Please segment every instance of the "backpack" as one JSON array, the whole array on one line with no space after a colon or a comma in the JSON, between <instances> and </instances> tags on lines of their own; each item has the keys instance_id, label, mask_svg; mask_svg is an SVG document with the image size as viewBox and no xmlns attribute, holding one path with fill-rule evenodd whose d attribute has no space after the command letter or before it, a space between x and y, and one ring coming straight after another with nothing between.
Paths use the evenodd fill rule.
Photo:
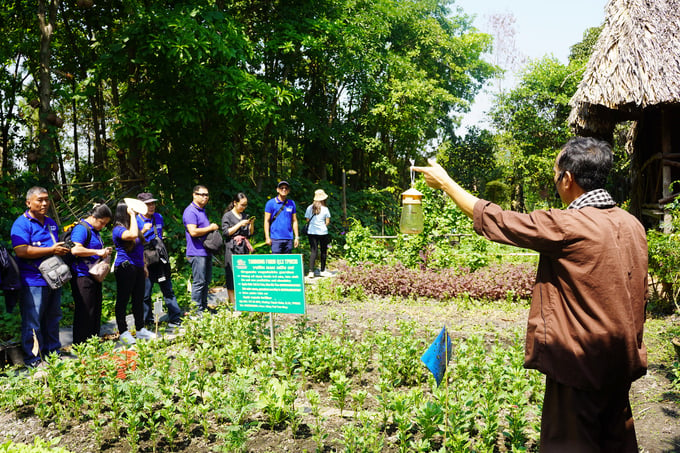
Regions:
<instances>
[{"instance_id":1,"label":"backpack","mask_svg":"<svg viewBox=\"0 0 680 453\"><path fill-rule=\"evenodd\" d=\"M19 290L22 286L18 265L10 250L0 245L0 288L5 291L12 290Z\"/></svg>"},{"instance_id":2,"label":"backpack","mask_svg":"<svg viewBox=\"0 0 680 453\"><path fill-rule=\"evenodd\" d=\"M91 227L85 222L81 220L64 227L64 232L60 235L59 240L64 243L64 246L70 249L75 245L71 240L72 231L75 226L79 224L85 227L87 232L86 240L83 246L88 247L90 244L92 233ZM66 253L68 254L62 256L63 261L70 266L74 264L78 258L71 253Z\"/></svg>"},{"instance_id":3,"label":"backpack","mask_svg":"<svg viewBox=\"0 0 680 453\"><path fill-rule=\"evenodd\" d=\"M3 246L0 246L0 288L4 293L6 313L12 313L14 308L17 304L19 296L19 290L22 286L18 265L12 254L12 252Z\"/></svg>"}]
</instances>

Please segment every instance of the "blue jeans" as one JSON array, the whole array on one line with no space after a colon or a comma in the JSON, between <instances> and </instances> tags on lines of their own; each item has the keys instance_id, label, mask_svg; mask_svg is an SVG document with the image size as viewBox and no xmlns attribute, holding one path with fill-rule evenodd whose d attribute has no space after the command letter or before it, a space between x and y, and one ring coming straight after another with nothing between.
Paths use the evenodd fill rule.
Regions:
<instances>
[{"instance_id":1,"label":"blue jeans","mask_svg":"<svg viewBox=\"0 0 680 453\"><path fill-rule=\"evenodd\" d=\"M169 322L176 322L181 320L181 310L178 304L173 288L171 279L164 275L153 279L158 284L162 292L167 309L168 319ZM146 323L154 323L155 319L153 313L153 303L151 297L151 295L153 284L149 277L145 282L144 307L144 318Z\"/></svg>"},{"instance_id":2,"label":"blue jeans","mask_svg":"<svg viewBox=\"0 0 680 453\"><path fill-rule=\"evenodd\" d=\"M272 239L271 250L272 254L289 254L292 252L294 241L293 239L285 240L287 239Z\"/></svg>"},{"instance_id":3,"label":"blue jeans","mask_svg":"<svg viewBox=\"0 0 680 453\"><path fill-rule=\"evenodd\" d=\"M24 360L27 365L31 365L41 360L41 356L45 357L51 353L59 350L61 346L59 335L59 323L62 317L61 306L61 288L53 290L47 286L22 287L20 300L21 318L21 339L24 352ZM34 344L34 332L38 347L38 354L33 354Z\"/></svg>"},{"instance_id":4,"label":"blue jeans","mask_svg":"<svg viewBox=\"0 0 680 453\"><path fill-rule=\"evenodd\" d=\"M192 283L191 298L196 304L197 311L200 312L207 310L208 291L212 278L212 256L189 256L188 259L192 268Z\"/></svg>"}]
</instances>

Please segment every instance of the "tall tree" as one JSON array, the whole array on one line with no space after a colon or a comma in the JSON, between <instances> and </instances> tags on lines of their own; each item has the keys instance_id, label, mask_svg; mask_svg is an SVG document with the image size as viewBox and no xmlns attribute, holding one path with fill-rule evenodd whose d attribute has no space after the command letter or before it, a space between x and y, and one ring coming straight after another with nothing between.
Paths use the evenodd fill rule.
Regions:
<instances>
[{"instance_id":1,"label":"tall tree","mask_svg":"<svg viewBox=\"0 0 680 453\"><path fill-rule=\"evenodd\" d=\"M57 24L57 11L60 0L38 0L38 8L37 12L40 38L40 45L38 65L38 90L40 103L39 118L39 146L38 171L42 179L47 180L53 164L56 160L55 135L56 115L51 109L52 97L51 70L51 43Z\"/></svg>"},{"instance_id":2,"label":"tall tree","mask_svg":"<svg viewBox=\"0 0 680 453\"><path fill-rule=\"evenodd\" d=\"M570 110L568 103L576 89L584 68L578 63L564 65L553 57L545 57L531 62L521 74L519 84L506 94L499 95L491 112L492 123L499 133L500 154L508 160L508 168L512 169L511 179L514 187L514 208L521 210L525 209L525 195L530 197L529 202L530 206L540 202L559 203L552 190L551 162L554 158L555 152L571 135L567 120Z\"/></svg>"}]
</instances>

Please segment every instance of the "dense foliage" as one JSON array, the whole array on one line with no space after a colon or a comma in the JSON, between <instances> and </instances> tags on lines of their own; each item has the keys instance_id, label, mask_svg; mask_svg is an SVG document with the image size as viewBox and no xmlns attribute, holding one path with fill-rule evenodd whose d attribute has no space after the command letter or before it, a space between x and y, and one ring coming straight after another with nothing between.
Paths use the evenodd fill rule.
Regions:
<instances>
[{"instance_id":1,"label":"dense foliage","mask_svg":"<svg viewBox=\"0 0 680 453\"><path fill-rule=\"evenodd\" d=\"M680 202L676 200L668 206L672 220L670 227L671 233L666 233L656 230L649 230L647 234L649 262L651 298L656 310L662 312L680 312L680 259Z\"/></svg>"},{"instance_id":2,"label":"dense foliage","mask_svg":"<svg viewBox=\"0 0 680 453\"><path fill-rule=\"evenodd\" d=\"M0 174L14 174L25 169L36 170L42 184L105 181L113 177L114 186L154 185L162 190L187 190L197 182L228 188L229 193L241 185L260 191L276 180L305 176L314 181L327 180L339 186L343 169L350 168L359 172L349 183L354 187L403 185L408 158L414 158L430 141L452 132L459 114L466 111L481 86L496 70L481 58L490 48L490 37L473 28L468 16L452 13L449 1L338 0L278 2L258 1L167 1L105 0L72 2L3 0L0 5L0 31L7 41L0 54L0 113L2 162ZM38 29L34 14L45 9L48 27ZM38 53L40 39L50 52Z\"/></svg>"}]
</instances>

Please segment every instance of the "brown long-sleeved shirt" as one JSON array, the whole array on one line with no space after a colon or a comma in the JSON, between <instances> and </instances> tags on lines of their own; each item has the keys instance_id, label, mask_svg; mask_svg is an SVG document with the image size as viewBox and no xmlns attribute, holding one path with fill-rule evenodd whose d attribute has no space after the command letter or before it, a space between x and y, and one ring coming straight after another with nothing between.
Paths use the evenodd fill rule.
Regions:
<instances>
[{"instance_id":1,"label":"brown long-sleeved shirt","mask_svg":"<svg viewBox=\"0 0 680 453\"><path fill-rule=\"evenodd\" d=\"M580 209L537 211L525 214L502 210L498 205L480 199L474 206L474 227L476 232L493 241L535 250L541 253L528 321L525 351L525 367L536 369L562 384L586 390L599 390L611 384L631 382L646 373L647 357L643 337L647 291L647 246L644 228L632 215L618 208L602 209L587 207Z\"/></svg>"}]
</instances>

